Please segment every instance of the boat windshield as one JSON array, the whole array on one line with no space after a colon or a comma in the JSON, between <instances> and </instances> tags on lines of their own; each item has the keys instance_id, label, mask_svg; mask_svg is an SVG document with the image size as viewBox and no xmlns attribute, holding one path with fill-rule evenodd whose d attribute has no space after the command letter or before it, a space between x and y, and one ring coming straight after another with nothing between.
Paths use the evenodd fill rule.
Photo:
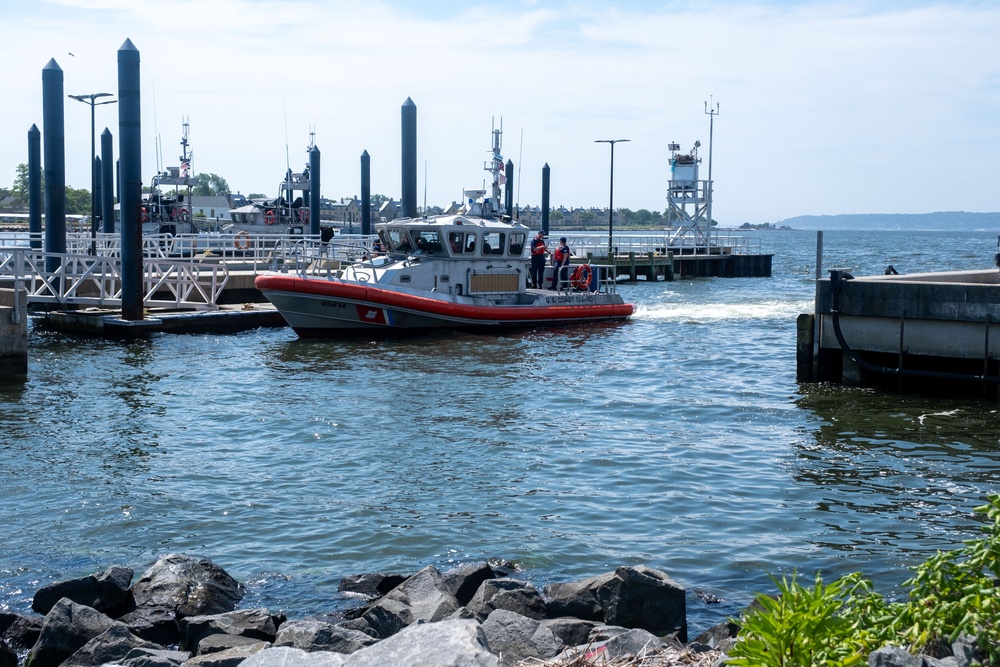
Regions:
<instances>
[{"instance_id":1,"label":"boat windshield","mask_svg":"<svg viewBox=\"0 0 1000 667\"><path fill-rule=\"evenodd\" d=\"M413 240L416 254L422 254L442 256L445 255L438 230L411 230L410 234Z\"/></svg>"},{"instance_id":2,"label":"boat windshield","mask_svg":"<svg viewBox=\"0 0 1000 667\"><path fill-rule=\"evenodd\" d=\"M388 241L391 251L398 252L412 252L413 246L409 237L403 228L391 228L385 231L385 240Z\"/></svg>"},{"instance_id":3,"label":"boat windshield","mask_svg":"<svg viewBox=\"0 0 1000 667\"><path fill-rule=\"evenodd\" d=\"M490 231L483 234L482 255L502 255L505 250L505 241L506 233L495 231Z\"/></svg>"}]
</instances>

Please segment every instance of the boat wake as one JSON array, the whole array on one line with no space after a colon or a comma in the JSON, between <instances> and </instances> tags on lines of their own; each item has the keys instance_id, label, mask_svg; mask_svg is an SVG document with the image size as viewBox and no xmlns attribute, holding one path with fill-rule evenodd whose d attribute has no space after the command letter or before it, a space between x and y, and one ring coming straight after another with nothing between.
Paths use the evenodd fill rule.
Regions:
<instances>
[{"instance_id":1,"label":"boat wake","mask_svg":"<svg viewBox=\"0 0 1000 667\"><path fill-rule=\"evenodd\" d=\"M812 300L792 301L771 300L762 302L740 303L718 303L638 305L632 318L650 321L663 321L693 323L704 323L724 321L740 321L776 319L780 320L795 319L800 313L812 311L813 305Z\"/></svg>"}]
</instances>

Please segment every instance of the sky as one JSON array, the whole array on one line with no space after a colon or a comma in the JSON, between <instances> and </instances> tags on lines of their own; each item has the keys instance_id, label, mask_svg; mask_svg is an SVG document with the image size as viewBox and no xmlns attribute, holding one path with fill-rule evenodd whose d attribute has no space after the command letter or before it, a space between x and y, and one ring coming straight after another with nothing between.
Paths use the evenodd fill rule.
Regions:
<instances>
[{"instance_id":1,"label":"sky","mask_svg":"<svg viewBox=\"0 0 1000 667\"><path fill-rule=\"evenodd\" d=\"M128 39L140 53L143 181L148 183L156 170L179 164L182 122L189 121L193 171L222 175L234 191L275 196L286 169L303 170L312 133L321 154L322 196L335 199L360 195L360 154L371 155L372 192L400 198L401 107L409 97L417 107L418 203L443 206L461 199L463 189L483 188L494 127L503 129L503 155L515 164L514 200L522 205L540 205L543 165L551 169L551 206L605 208L612 198L610 146L596 139L629 139L614 147L614 208L665 210L671 142L688 151L700 140L701 178L708 179L709 152L715 189L713 217L724 225L776 222L798 215L1000 210L1000 3L967 1L615 0L465 0L172 0L3 0L0 49L4 70L0 111L0 187L14 184L17 164L27 163L27 132L33 123L43 131L41 71L53 59L64 73L64 94L117 93L117 53ZM90 108L67 97L64 108L67 185L90 190ZM95 108L97 136L107 127L118 140L116 103Z\"/></svg>"}]
</instances>

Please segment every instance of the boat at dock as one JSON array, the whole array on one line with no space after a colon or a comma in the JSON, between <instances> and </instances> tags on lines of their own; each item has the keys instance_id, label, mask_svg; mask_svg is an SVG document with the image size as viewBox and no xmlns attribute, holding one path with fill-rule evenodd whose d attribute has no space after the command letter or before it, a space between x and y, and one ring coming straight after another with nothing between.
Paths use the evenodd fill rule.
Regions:
<instances>
[{"instance_id":1,"label":"boat at dock","mask_svg":"<svg viewBox=\"0 0 1000 667\"><path fill-rule=\"evenodd\" d=\"M254 283L300 336L332 336L358 333L452 329L499 329L549 326L627 320L635 309L617 293L615 267L587 263L565 268L558 289L529 287L529 245L531 230L501 214L500 202L502 162L499 155L499 131L494 129L494 158L486 167L493 175L492 197L486 197L484 191L466 191L467 204L457 213L421 218L404 218L375 225L379 238L378 254L367 260L345 265L317 262L298 274L271 273L258 276ZM546 285L551 285L553 267L547 267Z\"/></svg>"}]
</instances>

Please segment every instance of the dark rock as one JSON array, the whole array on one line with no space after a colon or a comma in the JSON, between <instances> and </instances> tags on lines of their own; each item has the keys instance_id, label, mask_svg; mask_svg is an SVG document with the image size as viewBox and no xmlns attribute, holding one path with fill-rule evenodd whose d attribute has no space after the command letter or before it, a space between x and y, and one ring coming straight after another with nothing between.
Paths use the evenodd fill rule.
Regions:
<instances>
[{"instance_id":1,"label":"dark rock","mask_svg":"<svg viewBox=\"0 0 1000 667\"><path fill-rule=\"evenodd\" d=\"M350 655L343 663L343 667L433 666L450 667L499 667L498 658L490 652L485 636L477 622L469 620L450 620L436 623L417 624L408 627L391 637Z\"/></svg>"},{"instance_id":2,"label":"dark rock","mask_svg":"<svg viewBox=\"0 0 1000 667\"><path fill-rule=\"evenodd\" d=\"M163 607L141 607L121 616L117 620L127 625L134 634L145 640L165 646L179 643L179 625L175 612L171 609Z\"/></svg>"},{"instance_id":3,"label":"dark rock","mask_svg":"<svg viewBox=\"0 0 1000 667\"><path fill-rule=\"evenodd\" d=\"M623 627L644 629L658 636L673 636L683 643L687 641L685 589L670 578L666 573L644 566L617 568L613 577L596 590L597 598L603 608L605 622Z\"/></svg>"},{"instance_id":4,"label":"dark rock","mask_svg":"<svg viewBox=\"0 0 1000 667\"><path fill-rule=\"evenodd\" d=\"M461 605L468 605L483 582L490 579L495 579L496 575L492 567L483 561L476 563L464 563L446 571L443 575L449 589Z\"/></svg>"},{"instance_id":5,"label":"dark rock","mask_svg":"<svg viewBox=\"0 0 1000 667\"><path fill-rule=\"evenodd\" d=\"M211 653L216 653L230 649L259 644L261 640L256 638L225 634L214 634L203 637L199 642L194 653L196 655L203 655Z\"/></svg>"},{"instance_id":6,"label":"dark rock","mask_svg":"<svg viewBox=\"0 0 1000 667\"><path fill-rule=\"evenodd\" d=\"M129 587L134 573L129 567L113 566L106 571L80 578L54 583L37 590L33 598L32 609L43 615L47 614L58 601L65 597L79 604L90 607L109 615L114 615L117 611L129 608L132 603Z\"/></svg>"},{"instance_id":7,"label":"dark rock","mask_svg":"<svg viewBox=\"0 0 1000 667\"><path fill-rule=\"evenodd\" d=\"M284 620L284 616L275 616L265 609L252 609L220 613L222 614L191 616L180 620L180 646L182 650L194 651L200 641L207 636L217 634L226 634L252 638L270 643L274 641L280 625Z\"/></svg>"},{"instance_id":8,"label":"dark rock","mask_svg":"<svg viewBox=\"0 0 1000 667\"><path fill-rule=\"evenodd\" d=\"M133 649L141 648L146 649L161 649L161 646L143 640L132 634L126 626L119 622L114 622L108 630L89 641L62 663L62 667L90 667L118 661L125 658Z\"/></svg>"},{"instance_id":9,"label":"dark rock","mask_svg":"<svg viewBox=\"0 0 1000 667\"><path fill-rule=\"evenodd\" d=\"M428 566L405 581L374 603L362 617L372 629L376 637L384 639L395 634L410 624L421 621L430 623L443 620L459 608L458 602L448 589L439 571L432 566Z\"/></svg>"},{"instance_id":10,"label":"dark rock","mask_svg":"<svg viewBox=\"0 0 1000 667\"><path fill-rule=\"evenodd\" d=\"M53 667L60 664L92 639L107 631L114 623L112 619L96 610L73 602L64 598L56 603L44 619L38 639L29 653L25 667Z\"/></svg>"},{"instance_id":11,"label":"dark rock","mask_svg":"<svg viewBox=\"0 0 1000 667\"><path fill-rule=\"evenodd\" d=\"M346 629L358 631L376 640L380 639L376 631L365 618L357 618L337 623L338 626Z\"/></svg>"},{"instance_id":12,"label":"dark rock","mask_svg":"<svg viewBox=\"0 0 1000 667\"><path fill-rule=\"evenodd\" d=\"M646 658L654 655L669 645L648 631L640 629L631 629L617 634L605 641L594 644L588 651L603 662L612 663L632 658Z\"/></svg>"},{"instance_id":13,"label":"dark rock","mask_svg":"<svg viewBox=\"0 0 1000 667\"><path fill-rule=\"evenodd\" d=\"M342 654L323 651L309 653L297 648L283 646L264 649L247 658L240 667L342 667L345 658Z\"/></svg>"},{"instance_id":14,"label":"dark rock","mask_svg":"<svg viewBox=\"0 0 1000 667\"><path fill-rule=\"evenodd\" d=\"M968 635L960 635L952 645L952 653L960 667L967 667L976 661L983 662L985 658L981 653L976 644L976 638Z\"/></svg>"},{"instance_id":15,"label":"dark rock","mask_svg":"<svg viewBox=\"0 0 1000 667\"><path fill-rule=\"evenodd\" d=\"M184 667L237 667L247 659L256 653L268 647L266 641L253 644L231 648L223 651L192 657L184 663Z\"/></svg>"},{"instance_id":16,"label":"dark rock","mask_svg":"<svg viewBox=\"0 0 1000 667\"><path fill-rule=\"evenodd\" d=\"M921 657L912 655L907 651L898 647L885 647L875 651L869 655L868 660L869 667L922 667L923 661Z\"/></svg>"},{"instance_id":17,"label":"dark rock","mask_svg":"<svg viewBox=\"0 0 1000 667\"><path fill-rule=\"evenodd\" d=\"M375 643L376 639L359 630L314 619L303 619L289 622L282 625L273 644L275 647L286 646L301 649L309 652L318 651L329 651L345 654L349 654Z\"/></svg>"},{"instance_id":18,"label":"dark rock","mask_svg":"<svg viewBox=\"0 0 1000 667\"><path fill-rule=\"evenodd\" d=\"M0 667L17 667L18 659L16 652L4 641L0 639Z\"/></svg>"},{"instance_id":19,"label":"dark rock","mask_svg":"<svg viewBox=\"0 0 1000 667\"><path fill-rule=\"evenodd\" d=\"M959 664L957 660L954 656L950 656L938 659L927 655L922 655L923 663L923 667L959 667Z\"/></svg>"},{"instance_id":20,"label":"dark rock","mask_svg":"<svg viewBox=\"0 0 1000 667\"><path fill-rule=\"evenodd\" d=\"M554 657L564 648L563 642L537 620L503 609L497 609L491 613L481 626L491 652L502 657L501 664L510 666L529 658L539 658L544 660Z\"/></svg>"},{"instance_id":21,"label":"dark rock","mask_svg":"<svg viewBox=\"0 0 1000 667\"><path fill-rule=\"evenodd\" d=\"M724 621L706 630L696 637L691 643L705 645L712 649L718 649L721 644L727 640L735 638L740 630L740 626L730 621Z\"/></svg>"},{"instance_id":22,"label":"dark rock","mask_svg":"<svg viewBox=\"0 0 1000 667\"><path fill-rule=\"evenodd\" d=\"M575 582L549 584L543 588L543 594L547 604L548 611L550 618L565 617L573 617L585 620L598 621L604 621L604 611L597 597L597 590L615 577L613 572Z\"/></svg>"},{"instance_id":23,"label":"dark rock","mask_svg":"<svg viewBox=\"0 0 1000 667\"><path fill-rule=\"evenodd\" d=\"M406 575L397 574L369 573L368 574L352 575L343 578L338 586L338 591L345 593L352 593L374 598L383 596L407 579Z\"/></svg>"},{"instance_id":24,"label":"dark rock","mask_svg":"<svg viewBox=\"0 0 1000 667\"><path fill-rule=\"evenodd\" d=\"M598 622L569 617L553 619L542 619L541 624L546 627L561 641L567 646L576 646L588 643L590 637Z\"/></svg>"},{"instance_id":25,"label":"dark rock","mask_svg":"<svg viewBox=\"0 0 1000 667\"><path fill-rule=\"evenodd\" d=\"M222 569L206 558L199 558L178 554L172 554L162 557L142 575L132 588L135 604L140 607L166 607L174 610L178 617L223 613L234 610L243 595L243 587Z\"/></svg>"},{"instance_id":26,"label":"dark rock","mask_svg":"<svg viewBox=\"0 0 1000 667\"><path fill-rule=\"evenodd\" d=\"M151 649L137 648L130 651L123 660L118 662L124 667L179 667L191 657L190 653L159 648Z\"/></svg>"},{"instance_id":27,"label":"dark rock","mask_svg":"<svg viewBox=\"0 0 1000 667\"><path fill-rule=\"evenodd\" d=\"M7 641L14 647L27 649L32 647L38 640L44 618L35 616L27 616L20 614L2 612L0 616L0 625L3 629L0 636Z\"/></svg>"},{"instance_id":28,"label":"dark rock","mask_svg":"<svg viewBox=\"0 0 1000 667\"><path fill-rule=\"evenodd\" d=\"M546 618L547 612L546 603L535 587L527 583L511 579L495 579L484 581L481 585L473 598L467 606L470 610L480 618L487 618L495 609L504 609L537 620Z\"/></svg>"}]
</instances>

